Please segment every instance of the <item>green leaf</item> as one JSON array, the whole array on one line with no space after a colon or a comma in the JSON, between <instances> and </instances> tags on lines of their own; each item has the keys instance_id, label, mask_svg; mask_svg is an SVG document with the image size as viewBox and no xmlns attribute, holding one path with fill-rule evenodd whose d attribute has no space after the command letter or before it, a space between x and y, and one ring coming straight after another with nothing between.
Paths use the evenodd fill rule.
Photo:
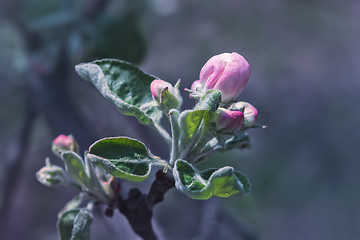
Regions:
<instances>
[{"instance_id":1,"label":"green leaf","mask_svg":"<svg viewBox=\"0 0 360 240\"><path fill-rule=\"evenodd\" d=\"M105 202L109 200L109 194L104 188L102 184L100 183L92 166L87 158L84 167L84 162L80 156L74 152L64 152L61 156L65 163L66 171L70 174L73 179L83 187L95 195L101 200Z\"/></svg>"},{"instance_id":2,"label":"green leaf","mask_svg":"<svg viewBox=\"0 0 360 240\"><path fill-rule=\"evenodd\" d=\"M250 139L247 133L245 133L238 136L235 136L229 139L225 142L225 147L221 149L218 150L222 151L227 151L236 148L243 149L250 148L251 146Z\"/></svg>"},{"instance_id":3,"label":"green leaf","mask_svg":"<svg viewBox=\"0 0 360 240\"><path fill-rule=\"evenodd\" d=\"M208 90L206 94L202 97L196 105L194 109L195 110L205 110L216 111L221 101L221 92L217 90L213 89L209 90Z\"/></svg>"},{"instance_id":4,"label":"green leaf","mask_svg":"<svg viewBox=\"0 0 360 240\"><path fill-rule=\"evenodd\" d=\"M109 194L108 191L106 191L104 186L99 180L98 176L97 176L93 165L87 157L85 155L85 170L87 174L89 177L88 187L95 191L97 193L102 195L104 199L107 199Z\"/></svg>"},{"instance_id":5,"label":"green leaf","mask_svg":"<svg viewBox=\"0 0 360 240\"><path fill-rule=\"evenodd\" d=\"M206 110L186 110L181 113L179 118L180 136L179 145L180 145L179 149L183 152L182 157L186 157L186 155L191 146L199 141L203 142L207 140L211 135L211 117L213 112Z\"/></svg>"},{"instance_id":6,"label":"green leaf","mask_svg":"<svg viewBox=\"0 0 360 240\"><path fill-rule=\"evenodd\" d=\"M149 176L152 165L166 165L166 163L150 153L142 142L128 137L113 137L101 139L90 146L87 156L90 160L99 167L103 168L109 172L112 176L126 179L137 182L145 180Z\"/></svg>"},{"instance_id":7,"label":"green leaf","mask_svg":"<svg viewBox=\"0 0 360 240\"><path fill-rule=\"evenodd\" d=\"M180 115L179 119L180 133L179 148L182 153L179 158L186 158L189 156L189 152L190 148L196 151L198 151L209 141L213 138L213 127L212 120L214 117L215 112L219 105L221 101L221 92L217 90L208 90L206 94L202 97L193 110L189 110L183 111Z\"/></svg>"},{"instance_id":8,"label":"green leaf","mask_svg":"<svg viewBox=\"0 0 360 240\"><path fill-rule=\"evenodd\" d=\"M73 209L63 212L60 216L58 220L58 229L60 240L90 240L90 226L93 220L92 214L88 209L84 208L85 209Z\"/></svg>"},{"instance_id":9,"label":"green leaf","mask_svg":"<svg viewBox=\"0 0 360 240\"><path fill-rule=\"evenodd\" d=\"M199 171L188 162L183 160L177 160L173 169L173 173L175 181L176 188L184 193L191 198L204 200L209 198L214 195L220 197L229 197L235 194L239 194L246 195L250 193L250 183L246 176L239 172L228 166L217 169L214 168L203 171Z\"/></svg>"},{"instance_id":10,"label":"green leaf","mask_svg":"<svg viewBox=\"0 0 360 240\"><path fill-rule=\"evenodd\" d=\"M142 123L148 125L154 125L154 122L159 123L163 114L155 105L150 108L146 107L142 109L141 106L149 106L153 100L150 89L150 84L156 77L147 74L129 63L123 61L112 59L105 59L103 60L95 61L90 63L80 64L75 67L78 74L83 78L91 81L100 92L105 97L114 103L123 114L127 115L134 116Z\"/></svg>"},{"instance_id":11,"label":"green leaf","mask_svg":"<svg viewBox=\"0 0 360 240\"><path fill-rule=\"evenodd\" d=\"M74 221L77 215L80 211L80 209L72 209L70 210L65 212L60 215L62 216L59 217L57 225L60 238L60 240L71 240Z\"/></svg>"},{"instance_id":12,"label":"green leaf","mask_svg":"<svg viewBox=\"0 0 360 240\"><path fill-rule=\"evenodd\" d=\"M74 180L84 187L88 187L89 185L89 177L86 172L84 166L83 160L82 159L79 155L74 152L63 152L61 156L65 163L65 165L67 172L71 175Z\"/></svg>"},{"instance_id":13,"label":"green leaf","mask_svg":"<svg viewBox=\"0 0 360 240\"><path fill-rule=\"evenodd\" d=\"M88 209L81 209L74 219L72 232L71 239L72 240L89 240L90 238L90 227L92 223L93 219L93 217L91 213Z\"/></svg>"}]
</instances>

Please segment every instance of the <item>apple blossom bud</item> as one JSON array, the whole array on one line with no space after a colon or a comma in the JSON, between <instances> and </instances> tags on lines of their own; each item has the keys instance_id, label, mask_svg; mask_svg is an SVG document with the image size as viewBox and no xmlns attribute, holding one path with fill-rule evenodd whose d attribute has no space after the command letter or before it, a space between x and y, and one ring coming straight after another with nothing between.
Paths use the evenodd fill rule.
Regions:
<instances>
[{"instance_id":1,"label":"apple blossom bud","mask_svg":"<svg viewBox=\"0 0 360 240\"><path fill-rule=\"evenodd\" d=\"M200 91L201 85L201 84L200 80L195 80L197 81L194 81L191 87L191 91L193 92L197 92Z\"/></svg>"},{"instance_id":2,"label":"apple blossom bud","mask_svg":"<svg viewBox=\"0 0 360 240\"><path fill-rule=\"evenodd\" d=\"M223 133L232 133L240 129L241 129L244 117L243 113L241 111L235 110L230 110L223 108L218 108L217 113L218 113L218 117L216 121L216 130L217 130Z\"/></svg>"},{"instance_id":3,"label":"apple blossom bud","mask_svg":"<svg viewBox=\"0 0 360 240\"><path fill-rule=\"evenodd\" d=\"M67 136L62 134L61 134L53 140L52 145L52 149L54 153L60 156L62 152L68 151L79 152L79 147L72 135Z\"/></svg>"},{"instance_id":4,"label":"apple blossom bud","mask_svg":"<svg viewBox=\"0 0 360 240\"><path fill-rule=\"evenodd\" d=\"M165 81L158 79L154 80L153 80L150 85L150 89L154 100L158 101L159 103L161 100L161 95L164 89L168 89L171 92L173 92L173 88L171 84Z\"/></svg>"},{"instance_id":5,"label":"apple blossom bud","mask_svg":"<svg viewBox=\"0 0 360 240\"><path fill-rule=\"evenodd\" d=\"M205 92L210 89L216 89L222 92L222 103L226 103L232 100L238 96L242 92L246 85L250 76L251 71L249 63L239 54L234 52L232 53L225 53L211 57L205 64L201 70L199 78L200 83L202 88L200 92ZM193 87L198 86L195 80L192 89L193 91Z\"/></svg>"},{"instance_id":6,"label":"apple blossom bud","mask_svg":"<svg viewBox=\"0 0 360 240\"><path fill-rule=\"evenodd\" d=\"M244 126L247 127L251 127L255 126L256 121L258 116L258 111L254 106L249 103L245 102L239 102L232 104L229 108L233 110L239 110L243 109L244 117Z\"/></svg>"},{"instance_id":7,"label":"apple blossom bud","mask_svg":"<svg viewBox=\"0 0 360 240\"><path fill-rule=\"evenodd\" d=\"M178 89L179 81L174 87L169 83L165 81L158 79L151 81L150 88L153 98L159 105L160 109L161 109L166 112L167 112L172 109L178 109L180 106L182 102L182 97L181 99L180 93Z\"/></svg>"}]
</instances>

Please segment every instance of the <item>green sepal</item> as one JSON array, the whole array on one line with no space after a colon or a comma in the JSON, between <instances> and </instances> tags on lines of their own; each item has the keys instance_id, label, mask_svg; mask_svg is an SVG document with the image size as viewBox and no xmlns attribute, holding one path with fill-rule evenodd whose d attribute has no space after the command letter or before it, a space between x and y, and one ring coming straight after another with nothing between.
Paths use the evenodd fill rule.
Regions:
<instances>
[{"instance_id":1,"label":"green sepal","mask_svg":"<svg viewBox=\"0 0 360 240\"><path fill-rule=\"evenodd\" d=\"M183 160L178 159L175 163L173 170L173 174L175 181L175 185L178 190L184 193L189 197L193 199L206 200L213 196L224 197L229 197L235 194L239 194L246 195L250 193L250 183L246 176L239 172L233 169L233 167L228 166L220 168L215 168L199 171L188 162Z\"/></svg>"},{"instance_id":2,"label":"green sepal","mask_svg":"<svg viewBox=\"0 0 360 240\"><path fill-rule=\"evenodd\" d=\"M194 108L194 110L205 110L216 111L221 101L221 93L219 90L211 89L212 90L208 90L204 96L200 98L199 102L198 102Z\"/></svg>"},{"instance_id":3,"label":"green sepal","mask_svg":"<svg viewBox=\"0 0 360 240\"><path fill-rule=\"evenodd\" d=\"M182 99L180 95L181 94L174 94L170 92L168 88L166 88L162 90L160 97L160 108L166 112L166 113L172 109L180 109L180 107L182 103ZM174 90L175 91L176 91L175 87Z\"/></svg>"},{"instance_id":4,"label":"green sepal","mask_svg":"<svg viewBox=\"0 0 360 240\"><path fill-rule=\"evenodd\" d=\"M159 123L162 116L162 112L157 107L152 105L153 100L150 89L150 84L156 77L147 74L142 71L128 62L112 59L104 59L96 61L77 65L75 68L78 74L83 78L91 81L104 97L113 102L123 114L136 117L140 123L147 125L154 125L154 122Z\"/></svg>"},{"instance_id":5,"label":"green sepal","mask_svg":"<svg viewBox=\"0 0 360 240\"><path fill-rule=\"evenodd\" d=\"M156 165L167 166L166 162L151 154L142 142L128 137L112 137L99 140L90 146L87 156L93 163L109 172L112 176L138 182L145 180L150 174L152 165Z\"/></svg>"}]
</instances>

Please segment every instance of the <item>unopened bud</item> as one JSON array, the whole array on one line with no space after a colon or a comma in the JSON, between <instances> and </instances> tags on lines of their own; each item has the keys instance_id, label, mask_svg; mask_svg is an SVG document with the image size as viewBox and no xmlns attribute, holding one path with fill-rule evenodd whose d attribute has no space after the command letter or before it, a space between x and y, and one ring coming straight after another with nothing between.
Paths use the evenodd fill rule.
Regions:
<instances>
[{"instance_id":1,"label":"unopened bud","mask_svg":"<svg viewBox=\"0 0 360 240\"><path fill-rule=\"evenodd\" d=\"M242 112L237 110L230 110L223 108L218 108L217 113L218 113L218 117L216 121L216 130L223 133L232 133L236 131L241 129L244 118L244 116Z\"/></svg>"},{"instance_id":2,"label":"unopened bud","mask_svg":"<svg viewBox=\"0 0 360 240\"><path fill-rule=\"evenodd\" d=\"M161 100L161 95L164 89L168 89L171 92L173 92L173 86L169 83L165 81L158 79L151 81L150 89L154 100L158 101L159 103Z\"/></svg>"},{"instance_id":3,"label":"unopened bud","mask_svg":"<svg viewBox=\"0 0 360 240\"><path fill-rule=\"evenodd\" d=\"M211 89L215 89L221 91L222 95L222 103L226 103L229 102L238 96L242 92L246 85L250 76L251 71L249 63L239 54L234 52L232 53L225 53L218 55L214 56L208 60L202 68L200 74L199 79L201 87L197 81L194 82L191 90L196 92L205 94L207 90ZM196 93L192 95L196 97Z\"/></svg>"},{"instance_id":4,"label":"unopened bud","mask_svg":"<svg viewBox=\"0 0 360 240\"><path fill-rule=\"evenodd\" d=\"M155 79L150 85L150 89L152 94L153 99L159 104L160 108L166 111L167 112L172 109L178 109L182 103L182 99L178 90L177 86L174 87L169 83L165 81L159 79Z\"/></svg>"},{"instance_id":5,"label":"unopened bud","mask_svg":"<svg viewBox=\"0 0 360 240\"><path fill-rule=\"evenodd\" d=\"M39 170L36 174L36 176L39 182L46 186L53 187L57 187L63 185L68 185L71 181L69 176L68 175L64 170L64 169L56 165L52 165L49 160L48 158L46 161L46 166L45 166Z\"/></svg>"},{"instance_id":6,"label":"unopened bud","mask_svg":"<svg viewBox=\"0 0 360 240\"><path fill-rule=\"evenodd\" d=\"M256 121L258 116L258 111L254 106L249 103L245 102L239 102L232 104L229 108L233 110L242 110L244 114L244 123L243 123L245 127L251 127L255 126Z\"/></svg>"},{"instance_id":7,"label":"unopened bud","mask_svg":"<svg viewBox=\"0 0 360 240\"><path fill-rule=\"evenodd\" d=\"M72 135L67 136L65 135L60 135L54 139L52 143L52 149L54 153L60 156L62 152L68 151L72 151L78 153L79 151L79 147Z\"/></svg>"}]
</instances>

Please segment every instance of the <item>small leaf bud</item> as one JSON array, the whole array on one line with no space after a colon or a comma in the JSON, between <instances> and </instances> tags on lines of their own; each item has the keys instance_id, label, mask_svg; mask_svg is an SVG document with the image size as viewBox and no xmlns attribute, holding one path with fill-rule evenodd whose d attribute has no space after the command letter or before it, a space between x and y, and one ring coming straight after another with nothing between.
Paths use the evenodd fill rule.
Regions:
<instances>
[{"instance_id":1,"label":"small leaf bud","mask_svg":"<svg viewBox=\"0 0 360 240\"><path fill-rule=\"evenodd\" d=\"M36 174L36 176L39 182L46 186L53 187L57 187L63 185L69 185L71 181L71 180L69 176L64 170L64 169L56 165L52 165L49 160L50 159L46 159L46 166L45 166L39 170Z\"/></svg>"}]
</instances>

